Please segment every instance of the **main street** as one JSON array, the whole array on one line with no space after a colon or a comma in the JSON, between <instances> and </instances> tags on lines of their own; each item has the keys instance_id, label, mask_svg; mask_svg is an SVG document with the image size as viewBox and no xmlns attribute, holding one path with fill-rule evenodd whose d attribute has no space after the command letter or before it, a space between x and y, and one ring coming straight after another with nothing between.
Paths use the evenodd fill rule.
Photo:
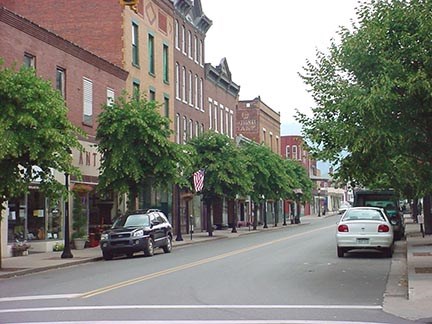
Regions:
<instances>
[{"instance_id":1,"label":"main street","mask_svg":"<svg viewBox=\"0 0 432 324\"><path fill-rule=\"evenodd\" d=\"M63 322L75 321L107 323L111 321L118 323L129 321L136 323L270 323L412 323L383 312L382 305L391 260L373 252L350 253L344 258L337 258L334 236L337 216L312 221L307 225L282 227L274 230L177 248L169 255L160 251L153 257L149 258L138 255L131 259L124 258L97 262L0 281L0 323Z\"/></svg>"}]
</instances>

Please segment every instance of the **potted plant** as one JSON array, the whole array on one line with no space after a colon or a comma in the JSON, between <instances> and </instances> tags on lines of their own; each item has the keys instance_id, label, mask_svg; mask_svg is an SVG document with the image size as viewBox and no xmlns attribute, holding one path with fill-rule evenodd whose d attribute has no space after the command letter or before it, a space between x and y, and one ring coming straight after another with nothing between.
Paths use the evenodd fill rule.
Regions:
<instances>
[{"instance_id":1,"label":"potted plant","mask_svg":"<svg viewBox=\"0 0 432 324\"><path fill-rule=\"evenodd\" d=\"M15 256L21 256L28 255L28 249L32 246L25 241L18 241L14 243L12 247L12 255Z\"/></svg>"},{"instance_id":2,"label":"potted plant","mask_svg":"<svg viewBox=\"0 0 432 324\"><path fill-rule=\"evenodd\" d=\"M87 225L87 217L82 203L81 198L77 193L74 193L73 209L72 213L73 217L73 221L72 225L74 231L72 235L73 242L76 249L84 249L87 238L87 233L86 229Z\"/></svg>"}]
</instances>

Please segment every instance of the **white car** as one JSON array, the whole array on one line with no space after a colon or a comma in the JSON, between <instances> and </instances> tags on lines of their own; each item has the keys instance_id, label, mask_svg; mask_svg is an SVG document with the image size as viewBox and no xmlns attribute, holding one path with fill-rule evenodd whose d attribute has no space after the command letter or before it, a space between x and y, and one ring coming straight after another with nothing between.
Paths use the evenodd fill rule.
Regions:
<instances>
[{"instance_id":1,"label":"white car","mask_svg":"<svg viewBox=\"0 0 432 324\"><path fill-rule=\"evenodd\" d=\"M383 209L372 207L353 207L346 210L337 224L336 234L337 252L338 257L343 257L346 251L357 249L373 249L383 251L386 257L390 257L393 255L394 245L394 237L393 228L388 218Z\"/></svg>"},{"instance_id":2,"label":"white car","mask_svg":"<svg viewBox=\"0 0 432 324\"><path fill-rule=\"evenodd\" d=\"M338 210L339 215L340 214L343 214L346 210L352 207L351 204L346 201L342 202Z\"/></svg>"}]
</instances>

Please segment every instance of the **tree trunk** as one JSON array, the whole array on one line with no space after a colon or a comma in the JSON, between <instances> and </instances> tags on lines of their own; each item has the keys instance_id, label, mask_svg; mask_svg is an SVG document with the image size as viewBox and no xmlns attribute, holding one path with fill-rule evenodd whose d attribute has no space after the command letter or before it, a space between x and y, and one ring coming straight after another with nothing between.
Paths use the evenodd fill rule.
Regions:
<instances>
[{"instance_id":1,"label":"tree trunk","mask_svg":"<svg viewBox=\"0 0 432 324\"><path fill-rule=\"evenodd\" d=\"M431 194L429 194L424 197L423 198L423 206L424 224L424 228L425 234L432 234L432 226L431 207Z\"/></svg>"},{"instance_id":2,"label":"tree trunk","mask_svg":"<svg viewBox=\"0 0 432 324\"><path fill-rule=\"evenodd\" d=\"M212 199L207 199L205 200L206 208L206 212L207 228L208 236L212 237L213 235L212 215Z\"/></svg>"},{"instance_id":3,"label":"tree trunk","mask_svg":"<svg viewBox=\"0 0 432 324\"><path fill-rule=\"evenodd\" d=\"M258 208L258 204L254 202L254 213L253 226L253 230L256 230L257 228L257 222Z\"/></svg>"},{"instance_id":4,"label":"tree trunk","mask_svg":"<svg viewBox=\"0 0 432 324\"><path fill-rule=\"evenodd\" d=\"M414 199L413 200L411 208L412 216L412 217L415 222L417 222L418 208L418 199L416 198Z\"/></svg>"}]
</instances>

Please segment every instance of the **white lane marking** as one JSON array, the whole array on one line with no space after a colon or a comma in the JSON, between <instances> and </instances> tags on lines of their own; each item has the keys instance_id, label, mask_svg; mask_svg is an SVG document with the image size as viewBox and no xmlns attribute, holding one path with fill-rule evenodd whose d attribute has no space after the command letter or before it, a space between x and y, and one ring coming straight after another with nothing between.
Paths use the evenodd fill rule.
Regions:
<instances>
[{"instance_id":1,"label":"white lane marking","mask_svg":"<svg viewBox=\"0 0 432 324\"><path fill-rule=\"evenodd\" d=\"M345 309L368 310L381 310L383 306L373 305L111 305L107 306L83 306L61 307L44 307L30 308L8 309L1 309L0 313L32 312L42 312L65 311L90 310L118 310L141 309L255 309L253 310L260 309Z\"/></svg>"},{"instance_id":2,"label":"white lane marking","mask_svg":"<svg viewBox=\"0 0 432 324\"><path fill-rule=\"evenodd\" d=\"M310 320L183 320L179 321L177 320L137 321L125 321L120 321L75 321L71 322L67 321L61 322L55 322L55 324L120 324L118 323L125 324L387 324L382 322L368 322L346 321ZM52 322L31 322L31 324L47 324ZM25 323L12 323L15 324L28 324L27 322Z\"/></svg>"},{"instance_id":3,"label":"white lane marking","mask_svg":"<svg viewBox=\"0 0 432 324\"><path fill-rule=\"evenodd\" d=\"M57 294L55 295L42 295L26 296L8 297L0 298L0 302L11 302L16 301L35 300L56 299L67 299L76 298L82 295L80 294Z\"/></svg>"}]
</instances>

